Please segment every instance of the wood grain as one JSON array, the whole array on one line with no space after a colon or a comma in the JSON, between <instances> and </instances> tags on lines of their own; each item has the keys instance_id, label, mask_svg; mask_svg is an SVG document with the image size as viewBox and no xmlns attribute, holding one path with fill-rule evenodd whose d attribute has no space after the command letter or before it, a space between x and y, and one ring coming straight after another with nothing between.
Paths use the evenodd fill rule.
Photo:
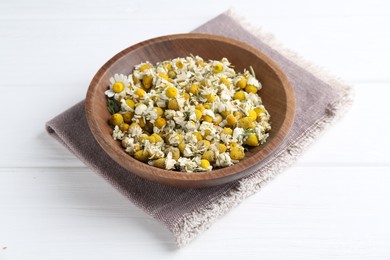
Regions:
<instances>
[{"instance_id":1,"label":"wood grain","mask_svg":"<svg viewBox=\"0 0 390 260\"><path fill-rule=\"evenodd\" d=\"M271 154L286 136L293 122L295 111L295 102L293 90L287 78L276 64L263 53L241 42L218 36L202 34L180 34L160 37L145 41L123 50L107 62L97 73L93 79L88 90L86 100L86 114L89 126L97 141L109 156L130 172L150 180L161 184L186 188L201 187L220 185L243 177L251 173L251 169L262 160ZM203 172L184 173L156 168L136 160L127 154L121 146L120 142L113 140L111 127L107 123L110 115L107 109L104 92L109 84L109 80L115 73L130 74L134 66L142 62L148 61L152 63L178 57L184 57L191 54L198 55L207 60L211 59L219 60L226 56L239 72L251 65L264 87L259 91L265 106L271 115L272 128L270 136L265 144L249 150L243 160L229 167L213 170L207 173Z\"/></svg>"}]
</instances>

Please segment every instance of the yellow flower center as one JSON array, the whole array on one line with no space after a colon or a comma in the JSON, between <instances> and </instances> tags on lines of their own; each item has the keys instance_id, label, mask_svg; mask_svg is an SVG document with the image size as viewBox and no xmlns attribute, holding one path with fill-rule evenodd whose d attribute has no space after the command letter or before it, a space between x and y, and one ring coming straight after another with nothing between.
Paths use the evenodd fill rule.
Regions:
<instances>
[{"instance_id":1,"label":"yellow flower center","mask_svg":"<svg viewBox=\"0 0 390 260\"><path fill-rule=\"evenodd\" d=\"M177 96L177 92L178 92L176 88L174 87L168 87L166 90L166 96L169 98L173 98Z\"/></svg>"},{"instance_id":2,"label":"yellow flower center","mask_svg":"<svg viewBox=\"0 0 390 260\"><path fill-rule=\"evenodd\" d=\"M162 108L158 107L155 108L155 109L158 116L162 116L164 114L164 110Z\"/></svg>"},{"instance_id":3,"label":"yellow flower center","mask_svg":"<svg viewBox=\"0 0 390 260\"><path fill-rule=\"evenodd\" d=\"M122 92L124 89L124 84L121 82L115 82L112 87L113 92L118 93Z\"/></svg>"},{"instance_id":4,"label":"yellow flower center","mask_svg":"<svg viewBox=\"0 0 390 260\"><path fill-rule=\"evenodd\" d=\"M241 100L245 100L245 93L243 91L239 91L234 94L233 99L243 101Z\"/></svg>"},{"instance_id":5,"label":"yellow flower center","mask_svg":"<svg viewBox=\"0 0 390 260\"><path fill-rule=\"evenodd\" d=\"M179 69L181 69L185 66L184 65L181 61L177 61L176 63L176 67Z\"/></svg>"},{"instance_id":6,"label":"yellow flower center","mask_svg":"<svg viewBox=\"0 0 390 260\"><path fill-rule=\"evenodd\" d=\"M231 159L236 160L240 160L244 158L245 154L243 148L239 147L233 147L230 152L230 155Z\"/></svg>"},{"instance_id":7,"label":"yellow flower center","mask_svg":"<svg viewBox=\"0 0 390 260\"><path fill-rule=\"evenodd\" d=\"M215 100L216 96L213 94L209 94L205 97L207 98L207 102L213 102Z\"/></svg>"},{"instance_id":8,"label":"yellow flower center","mask_svg":"<svg viewBox=\"0 0 390 260\"><path fill-rule=\"evenodd\" d=\"M139 69L142 73L144 71L151 68L153 66L149 63L144 63L146 64L141 65Z\"/></svg>"},{"instance_id":9,"label":"yellow flower center","mask_svg":"<svg viewBox=\"0 0 390 260\"><path fill-rule=\"evenodd\" d=\"M196 109L194 110L196 117L196 119L199 120L202 118L202 112L200 110Z\"/></svg>"},{"instance_id":10,"label":"yellow flower center","mask_svg":"<svg viewBox=\"0 0 390 260\"><path fill-rule=\"evenodd\" d=\"M242 89L244 89L246 87L247 83L247 82L246 78L242 77L241 78L238 82L237 80L236 86Z\"/></svg>"},{"instance_id":11,"label":"yellow flower center","mask_svg":"<svg viewBox=\"0 0 390 260\"><path fill-rule=\"evenodd\" d=\"M221 78L220 81L221 84L223 84L228 87L231 85L230 81L226 78Z\"/></svg>"},{"instance_id":12,"label":"yellow flower center","mask_svg":"<svg viewBox=\"0 0 390 260\"><path fill-rule=\"evenodd\" d=\"M213 69L214 73L217 73L215 74L222 72L223 70L223 65L220 63L216 63L218 64L215 64Z\"/></svg>"},{"instance_id":13,"label":"yellow flower center","mask_svg":"<svg viewBox=\"0 0 390 260\"><path fill-rule=\"evenodd\" d=\"M166 125L166 120L163 118L159 118L155 121L155 125L157 128L161 128Z\"/></svg>"},{"instance_id":14,"label":"yellow flower center","mask_svg":"<svg viewBox=\"0 0 390 260\"><path fill-rule=\"evenodd\" d=\"M248 115L253 121L257 119L257 114L255 110L249 110L248 113Z\"/></svg>"},{"instance_id":15,"label":"yellow flower center","mask_svg":"<svg viewBox=\"0 0 390 260\"><path fill-rule=\"evenodd\" d=\"M248 137L246 141L246 144L250 146L258 146L259 144L258 139L256 135L257 134L251 133Z\"/></svg>"},{"instance_id":16,"label":"yellow flower center","mask_svg":"<svg viewBox=\"0 0 390 260\"><path fill-rule=\"evenodd\" d=\"M200 166L204 169L208 169L206 168L210 167L210 162L209 161L205 159L201 159Z\"/></svg>"},{"instance_id":17,"label":"yellow flower center","mask_svg":"<svg viewBox=\"0 0 390 260\"><path fill-rule=\"evenodd\" d=\"M110 122L112 126L121 125L124 121L123 116L121 114L117 113L115 114L113 114L110 119Z\"/></svg>"},{"instance_id":18,"label":"yellow flower center","mask_svg":"<svg viewBox=\"0 0 390 260\"><path fill-rule=\"evenodd\" d=\"M197 139L199 141L203 140L203 139L202 135L198 132L194 132L194 135Z\"/></svg>"},{"instance_id":19,"label":"yellow flower center","mask_svg":"<svg viewBox=\"0 0 390 260\"><path fill-rule=\"evenodd\" d=\"M144 94L145 96L145 91L143 89L139 89L135 91L135 93L139 98L143 98Z\"/></svg>"},{"instance_id":20,"label":"yellow flower center","mask_svg":"<svg viewBox=\"0 0 390 260\"><path fill-rule=\"evenodd\" d=\"M195 84L194 84L189 88L189 92L193 94L193 95L197 94L199 90L199 86Z\"/></svg>"},{"instance_id":21,"label":"yellow flower center","mask_svg":"<svg viewBox=\"0 0 390 260\"><path fill-rule=\"evenodd\" d=\"M258 90L257 87L256 87L252 85L247 85L245 89L246 92L249 93L255 93L253 94L257 93Z\"/></svg>"},{"instance_id":22,"label":"yellow flower center","mask_svg":"<svg viewBox=\"0 0 390 260\"><path fill-rule=\"evenodd\" d=\"M134 109L135 104L133 100L129 99L126 99L126 103L130 108Z\"/></svg>"},{"instance_id":23,"label":"yellow flower center","mask_svg":"<svg viewBox=\"0 0 390 260\"><path fill-rule=\"evenodd\" d=\"M237 121L236 117L231 114L226 117L227 123L228 125L232 125L231 126L236 124L237 122Z\"/></svg>"},{"instance_id":24,"label":"yellow flower center","mask_svg":"<svg viewBox=\"0 0 390 260\"><path fill-rule=\"evenodd\" d=\"M176 99L170 99L168 102L168 109L176 110L176 111L180 110L180 107Z\"/></svg>"}]
</instances>

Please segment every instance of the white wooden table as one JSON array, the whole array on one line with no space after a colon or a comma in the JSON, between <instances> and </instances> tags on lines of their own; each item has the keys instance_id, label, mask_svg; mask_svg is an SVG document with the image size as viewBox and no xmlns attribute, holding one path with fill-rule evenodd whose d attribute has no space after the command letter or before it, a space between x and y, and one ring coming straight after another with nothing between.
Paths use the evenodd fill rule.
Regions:
<instances>
[{"instance_id":1,"label":"white wooden table","mask_svg":"<svg viewBox=\"0 0 390 260\"><path fill-rule=\"evenodd\" d=\"M390 95L390 1L304 1L176 1L131 1L1 0L0 5L0 102L1 106L0 187L0 259L227 259L390 259L390 107L388 102ZM90 80L99 67L115 53L142 40L166 34L187 32L217 15L232 6L251 23L272 32L287 46L339 76L355 87L356 95L354 106L346 116L323 135L296 164L219 221L209 230L185 248L176 249L170 234L165 228L134 206L108 184L85 166L62 146L44 132L44 123L84 97Z\"/></svg>"}]
</instances>

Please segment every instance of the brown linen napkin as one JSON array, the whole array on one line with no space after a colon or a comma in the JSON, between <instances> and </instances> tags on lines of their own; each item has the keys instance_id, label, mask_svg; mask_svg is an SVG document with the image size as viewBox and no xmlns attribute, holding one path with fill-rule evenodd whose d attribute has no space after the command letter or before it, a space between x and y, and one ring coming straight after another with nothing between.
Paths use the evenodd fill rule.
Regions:
<instances>
[{"instance_id":1,"label":"brown linen napkin","mask_svg":"<svg viewBox=\"0 0 390 260\"><path fill-rule=\"evenodd\" d=\"M263 185L296 160L297 156L333 121L336 115L340 115L351 102L349 87L345 86L316 67L284 48L274 40L272 36L243 24L241 20L229 11L222 14L193 31L200 33L216 34L236 39L247 43L267 54L277 62L290 80L295 92L296 100L296 114L295 121L291 130L287 137L274 154L262 162L256 170L249 177L221 186L199 189L181 189L159 185L143 179L126 171L109 157L98 144L89 130L84 110L84 101L77 104L48 122L46 126L48 133L57 139L87 165L102 176L134 203L156 219L165 224L173 234L178 245L184 245L193 239L199 234L210 227L213 221L226 213L249 196L260 190Z\"/></svg>"}]
</instances>

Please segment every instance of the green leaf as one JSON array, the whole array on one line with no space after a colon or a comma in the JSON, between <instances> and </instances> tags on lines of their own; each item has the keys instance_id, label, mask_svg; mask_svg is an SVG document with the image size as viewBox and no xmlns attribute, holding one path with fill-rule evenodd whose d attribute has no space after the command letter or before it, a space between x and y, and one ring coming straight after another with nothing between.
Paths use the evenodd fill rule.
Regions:
<instances>
[{"instance_id":1,"label":"green leaf","mask_svg":"<svg viewBox=\"0 0 390 260\"><path fill-rule=\"evenodd\" d=\"M120 102L115 99L114 98L113 96L112 98L108 98L107 101L107 107L110 113L113 114L114 114L119 112L121 108L121 106Z\"/></svg>"}]
</instances>

